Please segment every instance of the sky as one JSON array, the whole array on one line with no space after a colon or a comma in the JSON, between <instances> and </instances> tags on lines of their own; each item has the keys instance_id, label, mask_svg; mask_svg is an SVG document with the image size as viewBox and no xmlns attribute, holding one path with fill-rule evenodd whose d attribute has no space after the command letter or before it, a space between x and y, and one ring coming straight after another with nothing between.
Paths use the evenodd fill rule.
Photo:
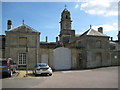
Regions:
<instances>
[{"instance_id":1,"label":"sky","mask_svg":"<svg viewBox=\"0 0 120 90\"><path fill-rule=\"evenodd\" d=\"M40 41L45 41L45 37L48 36L48 41L50 42L54 42L56 38L56 36L58 36L60 32L60 24L61 14L64 9L65 4L67 5L67 9L69 10L71 14L72 24L72 30L73 28L76 32L76 34L81 34L88 30L90 27L91 24L92 26L92 28L96 30L100 27L102 26L103 28L103 33L111 37L115 40L117 39L118 29L118 2L110 2L110 0L90 0L86 2L78 2L80 1L74 2L2 2L2 31L0 34L5 34L5 30L7 30L7 20L12 20L12 28L14 28L22 24L22 20L24 20L24 23L29 26L40 32L41 32L40 39Z\"/></svg>"}]
</instances>

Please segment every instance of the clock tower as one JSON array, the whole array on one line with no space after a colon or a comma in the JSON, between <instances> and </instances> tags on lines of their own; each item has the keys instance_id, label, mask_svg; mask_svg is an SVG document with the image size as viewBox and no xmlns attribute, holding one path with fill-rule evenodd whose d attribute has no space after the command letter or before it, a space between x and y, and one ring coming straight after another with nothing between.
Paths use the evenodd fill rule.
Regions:
<instances>
[{"instance_id":1,"label":"clock tower","mask_svg":"<svg viewBox=\"0 0 120 90\"><path fill-rule=\"evenodd\" d=\"M60 42L63 43L61 44L65 46L66 44L71 42L72 40L73 42L73 38L75 37L75 30L72 30L71 28L72 24L71 26L72 22L71 18L70 13L66 8L66 6L65 4L65 8L61 14L60 28L60 33L59 38L60 36Z\"/></svg>"},{"instance_id":2,"label":"clock tower","mask_svg":"<svg viewBox=\"0 0 120 90\"><path fill-rule=\"evenodd\" d=\"M66 8L66 6L61 15L60 28L62 30L71 30L71 25L72 19L71 21L70 13Z\"/></svg>"}]
</instances>

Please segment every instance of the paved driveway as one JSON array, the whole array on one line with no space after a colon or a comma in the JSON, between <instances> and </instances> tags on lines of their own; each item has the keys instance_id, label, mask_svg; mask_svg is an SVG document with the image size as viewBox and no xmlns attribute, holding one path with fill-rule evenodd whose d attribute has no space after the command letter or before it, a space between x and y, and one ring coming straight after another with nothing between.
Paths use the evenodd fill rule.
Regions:
<instances>
[{"instance_id":1,"label":"paved driveway","mask_svg":"<svg viewBox=\"0 0 120 90\"><path fill-rule=\"evenodd\" d=\"M96 69L88 70L79 70L67 71L63 71L55 72L54 71L53 76L41 76L29 78L21 78L7 79L3 79L3 88L118 88L118 68L116 67L109 67L105 68Z\"/></svg>"}]
</instances>

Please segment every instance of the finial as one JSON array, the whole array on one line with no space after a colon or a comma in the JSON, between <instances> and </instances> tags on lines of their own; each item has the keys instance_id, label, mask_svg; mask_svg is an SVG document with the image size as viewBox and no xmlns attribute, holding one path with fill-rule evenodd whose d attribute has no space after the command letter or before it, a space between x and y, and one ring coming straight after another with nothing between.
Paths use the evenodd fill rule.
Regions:
<instances>
[{"instance_id":1,"label":"finial","mask_svg":"<svg viewBox=\"0 0 120 90\"><path fill-rule=\"evenodd\" d=\"M65 3L65 10L67 6Z\"/></svg>"},{"instance_id":2,"label":"finial","mask_svg":"<svg viewBox=\"0 0 120 90\"><path fill-rule=\"evenodd\" d=\"M90 30L92 27L92 25L90 25Z\"/></svg>"},{"instance_id":3,"label":"finial","mask_svg":"<svg viewBox=\"0 0 120 90\"><path fill-rule=\"evenodd\" d=\"M24 20L22 20L22 24L24 25Z\"/></svg>"}]
</instances>

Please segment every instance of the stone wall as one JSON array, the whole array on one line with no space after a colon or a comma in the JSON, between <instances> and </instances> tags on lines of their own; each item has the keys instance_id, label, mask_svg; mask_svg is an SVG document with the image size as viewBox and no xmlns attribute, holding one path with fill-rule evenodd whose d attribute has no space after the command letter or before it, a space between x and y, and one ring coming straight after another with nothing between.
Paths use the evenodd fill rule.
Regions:
<instances>
[{"instance_id":1,"label":"stone wall","mask_svg":"<svg viewBox=\"0 0 120 90\"><path fill-rule=\"evenodd\" d=\"M92 68L104 66L109 66L111 64L109 58L108 60L109 56L109 52L108 54L109 50L109 42L108 37L104 37L92 36L83 36L81 37L77 40L76 45L77 47L81 48L82 54L81 52L82 56L81 54L82 58L82 64L83 68ZM97 45L97 41L100 41L99 45L98 43Z\"/></svg>"},{"instance_id":2,"label":"stone wall","mask_svg":"<svg viewBox=\"0 0 120 90\"><path fill-rule=\"evenodd\" d=\"M0 35L0 58L5 58L5 35Z\"/></svg>"},{"instance_id":3,"label":"stone wall","mask_svg":"<svg viewBox=\"0 0 120 90\"><path fill-rule=\"evenodd\" d=\"M109 58L108 54L109 55L108 51L109 53L109 44L108 37L90 37L90 35L87 39L87 68L92 68L104 66L109 66L110 64L110 60L107 58ZM97 41L100 41L100 45L97 45Z\"/></svg>"},{"instance_id":4,"label":"stone wall","mask_svg":"<svg viewBox=\"0 0 120 90\"><path fill-rule=\"evenodd\" d=\"M26 58L26 63L28 60L28 65L29 63L28 67L31 68L33 68L37 62L37 61L39 58L39 39L40 35L39 37L40 33L38 32L22 32L18 31L20 32L15 31L17 32L10 31L6 31L6 40L5 47L6 45L5 53L5 57L7 58L11 58L16 62L18 66L22 66L24 65L19 65L18 60L19 62L19 53L26 53L27 57ZM21 45L19 40L20 40L21 37L25 38L23 37L27 38L27 41L25 45Z\"/></svg>"},{"instance_id":5,"label":"stone wall","mask_svg":"<svg viewBox=\"0 0 120 90\"><path fill-rule=\"evenodd\" d=\"M72 48L74 49L71 49L71 64L72 64L71 68L73 69L77 69L77 52L76 48Z\"/></svg>"},{"instance_id":6,"label":"stone wall","mask_svg":"<svg viewBox=\"0 0 120 90\"><path fill-rule=\"evenodd\" d=\"M109 57L111 65L112 66L120 64L119 63L119 59L120 61L119 56L120 51L119 53L119 51L110 51L109 53Z\"/></svg>"},{"instance_id":7,"label":"stone wall","mask_svg":"<svg viewBox=\"0 0 120 90\"><path fill-rule=\"evenodd\" d=\"M45 61L49 62L47 64L53 68L54 67L53 64L53 49L47 48L39 48L40 52L40 56L39 63L45 63L47 62L42 62L42 55L47 55L48 56L48 60Z\"/></svg>"}]
</instances>

